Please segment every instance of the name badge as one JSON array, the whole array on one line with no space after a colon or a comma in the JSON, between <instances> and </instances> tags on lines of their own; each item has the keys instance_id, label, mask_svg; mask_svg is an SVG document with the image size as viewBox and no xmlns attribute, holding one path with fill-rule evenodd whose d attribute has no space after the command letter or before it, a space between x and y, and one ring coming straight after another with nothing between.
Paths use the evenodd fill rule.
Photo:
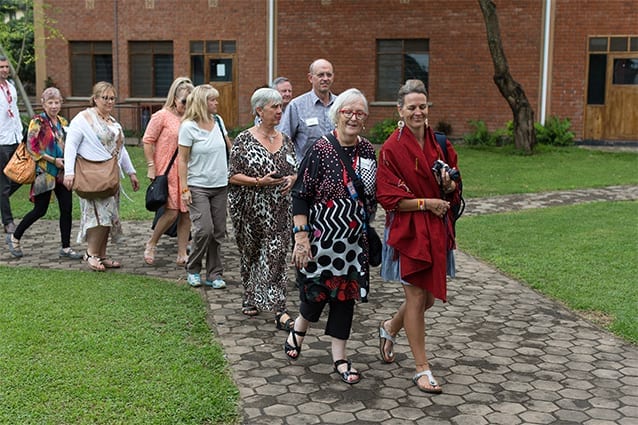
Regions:
<instances>
[{"instance_id":1,"label":"name badge","mask_svg":"<svg viewBox=\"0 0 638 425\"><path fill-rule=\"evenodd\" d=\"M361 158L360 161L360 167L366 170L372 170L374 163L375 162L371 159L367 158Z\"/></svg>"},{"instance_id":2,"label":"name badge","mask_svg":"<svg viewBox=\"0 0 638 425\"><path fill-rule=\"evenodd\" d=\"M315 126L319 124L318 118L314 117L313 117L305 120L306 125L310 127L311 126Z\"/></svg>"},{"instance_id":3,"label":"name badge","mask_svg":"<svg viewBox=\"0 0 638 425\"><path fill-rule=\"evenodd\" d=\"M353 199L357 199L358 195L355 187L352 181L348 181L346 185L349 193L350 195Z\"/></svg>"}]
</instances>

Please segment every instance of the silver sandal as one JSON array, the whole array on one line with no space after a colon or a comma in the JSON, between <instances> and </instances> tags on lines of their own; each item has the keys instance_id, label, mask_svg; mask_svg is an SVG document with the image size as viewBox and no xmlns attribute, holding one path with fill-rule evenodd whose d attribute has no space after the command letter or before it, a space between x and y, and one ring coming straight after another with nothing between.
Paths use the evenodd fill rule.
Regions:
<instances>
[{"instance_id":1,"label":"silver sandal","mask_svg":"<svg viewBox=\"0 0 638 425\"><path fill-rule=\"evenodd\" d=\"M428 369L421 372L417 373L413 376L412 380L419 390L426 393L438 394L442 393L442 390L438 383L433 376L431 370ZM418 381L422 376L427 376L429 383L432 388L424 388L418 385Z\"/></svg>"}]
</instances>

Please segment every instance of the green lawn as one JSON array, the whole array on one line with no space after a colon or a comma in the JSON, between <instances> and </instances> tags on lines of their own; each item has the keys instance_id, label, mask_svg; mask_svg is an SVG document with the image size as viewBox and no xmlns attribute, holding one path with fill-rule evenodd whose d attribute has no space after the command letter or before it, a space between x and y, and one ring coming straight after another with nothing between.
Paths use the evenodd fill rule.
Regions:
<instances>
[{"instance_id":1,"label":"green lawn","mask_svg":"<svg viewBox=\"0 0 638 425\"><path fill-rule=\"evenodd\" d=\"M575 147L565 148L553 148L540 146L533 156L525 156L510 152L506 149L490 148L476 148L461 146L457 148L459 155L459 167L462 173L464 185L464 194L466 198L476 198L506 194L515 194L602 187L617 185L638 185L638 154L625 152L613 153Z\"/></svg>"},{"instance_id":2,"label":"green lawn","mask_svg":"<svg viewBox=\"0 0 638 425\"><path fill-rule=\"evenodd\" d=\"M636 218L638 211L638 201L624 202L600 202L511 213L465 217L457 222L458 248L490 263L499 269L545 294L580 312L622 337L634 343L638 342L638 225Z\"/></svg>"},{"instance_id":3,"label":"green lawn","mask_svg":"<svg viewBox=\"0 0 638 425\"><path fill-rule=\"evenodd\" d=\"M231 424L237 421L238 392L232 381L222 352L205 320L205 307L199 293L173 283L139 276L0 267L0 298L3 304L0 313L0 424L128 424Z\"/></svg>"}]
</instances>

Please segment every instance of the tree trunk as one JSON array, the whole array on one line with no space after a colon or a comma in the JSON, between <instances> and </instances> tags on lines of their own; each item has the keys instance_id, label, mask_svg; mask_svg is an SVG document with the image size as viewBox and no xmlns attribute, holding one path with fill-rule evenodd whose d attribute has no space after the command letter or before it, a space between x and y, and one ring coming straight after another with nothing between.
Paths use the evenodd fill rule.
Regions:
<instances>
[{"instance_id":1,"label":"tree trunk","mask_svg":"<svg viewBox=\"0 0 638 425\"><path fill-rule=\"evenodd\" d=\"M478 0L485 21L488 45L491 53L494 67L494 81L502 95L508 103L513 113L514 140L516 148L525 152L531 154L536 141L534 125L534 112L528 100L522 87L511 75L501 40L499 23L494 0Z\"/></svg>"}]
</instances>

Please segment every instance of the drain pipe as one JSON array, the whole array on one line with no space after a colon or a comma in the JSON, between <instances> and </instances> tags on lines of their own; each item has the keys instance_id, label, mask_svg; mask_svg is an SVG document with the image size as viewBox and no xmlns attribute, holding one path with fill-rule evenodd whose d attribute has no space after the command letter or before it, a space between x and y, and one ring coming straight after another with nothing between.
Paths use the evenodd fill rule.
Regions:
<instances>
[{"instance_id":1,"label":"drain pipe","mask_svg":"<svg viewBox=\"0 0 638 425\"><path fill-rule=\"evenodd\" d=\"M268 79L267 84L270 85L274 78L274 60L275 62L274 53L274 31L275 7L274 0L269 0L268 3Z\"/></svg>"},{"instance_id":2,"label":"drain pipe","mask_svg":"<svg viewBox=\"0 0 638 425\"><path fill-rule=\"evenodd\" d=\"M540 122L543 126L545 124L548 105L549 65L550 57L550 44L552 5L552 0L545 0L544 21L544 35L543 40L542 63L541 88L540 113Z\"/></svg>"}]
</instances>

